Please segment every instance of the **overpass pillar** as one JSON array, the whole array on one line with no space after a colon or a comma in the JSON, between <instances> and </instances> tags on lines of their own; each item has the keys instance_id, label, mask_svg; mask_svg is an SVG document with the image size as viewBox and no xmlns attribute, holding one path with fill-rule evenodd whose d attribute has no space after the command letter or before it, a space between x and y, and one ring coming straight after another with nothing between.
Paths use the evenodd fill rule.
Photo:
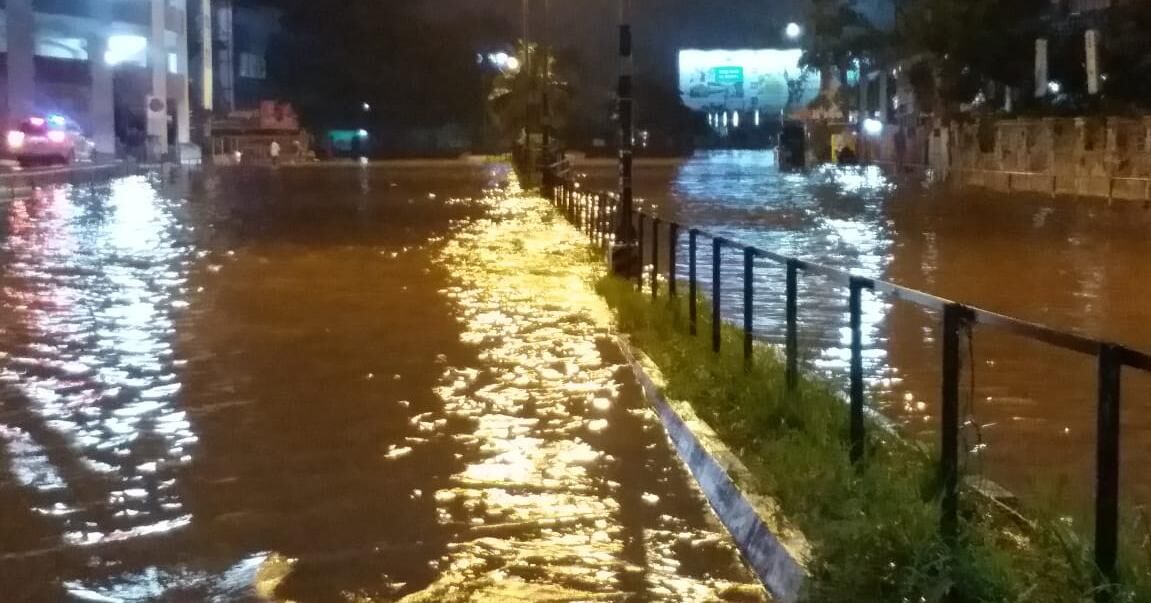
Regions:
<instances>
[{"instance_id":1,"label":"overpass pillar","mask_svg":"<svg viewBox=\"0 0 1151 603\"><path fill-rule=\"evenodd\" d=\"M8 0L6 4L7 56L7 118L11 121L22 118L35 110L35 75L34 52L35 17L31 0Z\"/></svg>"},{"instance_id":2,"label":"overpass pillar","mask_svg":"<svg viewBox=\"0 0 1151 603\"><path fill-rule=\"evenodd\" d=\"M88 37L88 48L91 82L89 101L89 123L96 153L110 157L116 154L113 70L104 58L108 48L108 36L101 32L91 32ZM104 10L96 18L102 22L107 15Z\"/></svg>"},{"instance_id":3,"label":"overpass pillar","mask_svg":"<svg viewBox=\"0 0 1151 603\"><path fill-rule=\"evenodd\" d=\"M151 96L157 106L148 108L147 131L149 146L149 159L155 160L159 159L168 152L169 145L168 134L168 112L166 107L168 98L168 57L166 39L167 0L150 0L150 32L148 48L149 66L151 78ZM160 102L165 106L162 111L152 110L159 108Z\"/></svg>"}]
</instances>

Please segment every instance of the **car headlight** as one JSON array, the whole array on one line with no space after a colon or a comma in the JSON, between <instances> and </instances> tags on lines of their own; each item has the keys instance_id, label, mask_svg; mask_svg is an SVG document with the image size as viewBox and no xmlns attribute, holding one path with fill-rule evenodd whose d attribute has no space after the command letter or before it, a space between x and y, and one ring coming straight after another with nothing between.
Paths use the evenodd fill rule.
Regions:
<instances>
[{"instance_id":1,"label":"car headlight","mask_svg":"<svg viewBox=\"0 0 1151 603\"><path fill-rule=\"evenodd\" d=\"M8 131L7 138L7 143L9 148L16 149L23 146L25 138L25 134L19 130Z\"/></svg>"}]
</instances>

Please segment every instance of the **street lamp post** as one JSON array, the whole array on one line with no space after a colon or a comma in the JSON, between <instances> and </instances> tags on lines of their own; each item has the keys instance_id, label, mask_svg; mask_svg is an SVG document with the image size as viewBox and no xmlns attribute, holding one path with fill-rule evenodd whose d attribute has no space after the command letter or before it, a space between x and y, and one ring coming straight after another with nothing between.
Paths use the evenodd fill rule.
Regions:
<instances>
[{"instance_id":1,"label":"street lamp post","mask_svg":"<svg viewBox=\"0 0 1151 603\"><path fill-rule=\"evenodd\" d=\"M543 64L542 101L542 145L545 161L551 161L550 153L552 132L549 91L551 59L550 0L543 0L543 23L541 36L541 45L544 49Z\"/></svg>"},{"instance_id":2,"label":"street lamp post","mask_svg":"<svg viewBox=\"0 0 1151 603\"><path fill-rule=\"evenodd\" d=\"M620 72L618 86L618 110L620 127L619 158L619 194L615 238L611 251L612 270L618 276L625 278L636 278L641 268L635 230L632 224L633 202L632 175L634 142L633 65L631 26L628 21L628 0L620 0L619 44L620 48Z\"/></svg>"},{"instance_id":3,"label":"street lamp post","mask_svg":"<svg viewBox=\"0 0 1151 603\"><path fill-rule=\"evenodd\" d=\"M537 164L533 138L538 112L538 101L536 75L530 39L530 0L522 0L524 63L527 77L528 99L526 111L525 129L526 174L529 179L533 179Z\"/></svg>"}]
</instances>

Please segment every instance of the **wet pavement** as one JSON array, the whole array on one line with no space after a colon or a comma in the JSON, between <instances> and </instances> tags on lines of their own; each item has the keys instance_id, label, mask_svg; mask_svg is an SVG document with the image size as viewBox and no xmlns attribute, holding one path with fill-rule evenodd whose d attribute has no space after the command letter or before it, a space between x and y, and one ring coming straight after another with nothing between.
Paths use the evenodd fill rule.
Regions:
<instances>
[{"instance_id":1,"label":"wet pavement","mask_svg":"<svg viewBox=\"0 0 1151 603\"><path fill-rule=\"evenodd\" d=\"M683 224L700 227L736 241L917 288L941 296L1081 334L1109 339L1146 351L1151 350L1149 263L1151 256L1151 209L1143 203L991 193L974 189L931 189L914 180L892 181L875 169L819 169L805 174L779 171L772 152L705 152L688 161L638 163L635 190L643 205ZM1082 510L1090 503L1094 474L1096 376L1095 359L978 326L971 347L964 350L963 411L970 422L964 437L969 471L995 479L1022 494L1038 494L1045 504L1066 504ZM940 351L937 341L939 317L909 304L864 293L863 308L864 363L872 402L909 432L933 442L937 439ZM811 275L800 278L800 338L809 366L841 382L847 378L850 355L846 290ZM1151 502L1151 484L1143 479L1151 465L1151 378L1130 368L1123 373L1123 496ZM781 344L784 332L784 270L764 260L756 266L756 328L758 337ZM738 323L742 312L742 255L730 251L723 256L724 313ZM615 188L614 166L583 166L589 188ZM710 245L700 245L699 265L711 266ZM686 236L678 253L680 274L686 274ZM711 270L700 268L706 291Z\"/></svg>"},{"instance_id":2,"label":"wet pavement","mask_svg":"<svg viewBox=\"0 0 1151 603\"><path fill-rule=\"evenodd\" d=\"M666 441L611 340L607 310L591 289L592 264L583 261L581 238L552 217L542 201L521 196L503 166L410 164L400 168L219 171L167 184L152 176L121 178L106 185L46 188L0 207L0 388L0 601L755 601L764 598Z\"/></svg>"}]
</instances>

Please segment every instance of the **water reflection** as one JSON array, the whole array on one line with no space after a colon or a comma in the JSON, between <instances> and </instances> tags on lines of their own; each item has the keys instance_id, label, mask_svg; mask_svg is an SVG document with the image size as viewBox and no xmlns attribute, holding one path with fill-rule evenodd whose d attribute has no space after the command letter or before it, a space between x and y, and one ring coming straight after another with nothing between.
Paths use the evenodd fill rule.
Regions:
<instances>
[{"instance_id":1,"label":"water reflection","mask_svg":"<svg viewBox=\"0 0 1151 603\"><path fill-rule=\"evenodd\" d=\"M96 189L54 188L7 206L0 270L0 387L5 387L0 417L0 586L4 601L347 601L442 600L445 592L487 601L645 597L662 600L760 600L763 594L740 564L646 410L610 342L605 308L588 287L588 266L564 262L583 247L570 227L544 220L546 204L518 192L505 166L452 163L347 169L216 170L185 179L129 178Z\"/></svg>"},{"instance_id":2,"label":"water reflection","mask_svg":"<svg viewBox=\"0 0 1151 603\"><path fill-rule=\"evenodd\" d=\"M115 180L106 190L96 191L64 186L41 189L29 197L14 199L6 209L1 304L5 309L0 340L5 351L0 376L5 391L3 440L9 469L17 483L35 492L30 511L47 519L14 543L9 555L19 557L54 551L59 543L88 547L166 533L187 526L191 520L179 487L179 469L192 461L197 437L178 400L180 386L171 347L173 316L186 274L187 254L168 202L158 197L147 178L135 177Z\"/></svg>"},{"instance_id":3,"label":"water reflection","mask_svg":"<svg viewBox=\"0 0 1151 603\"><path fill-rule=\"evenodd\" d=\"M478 345L481 364L474 368L447 367L438 391L444 402L443 412L417 417L421 426L441 421L471 427L454 436L463 448L462 467L447 486L433 494L441 524L455 527L457 536L438 566L445 571L437 582L404 600L615 600L627 598L686 601L761 597L719 529L668 449L659 425L644 406L634 383L619 378L628 373L610 339L608 310L591 288L592 267L581 260L585 240L567 225L557 224L543 201L520 195L514 188L491 198L490 218L466 228L445 248L443 258L458 282L446 292L458 305L465 340Z\"/></svg>"}]
</instances>

